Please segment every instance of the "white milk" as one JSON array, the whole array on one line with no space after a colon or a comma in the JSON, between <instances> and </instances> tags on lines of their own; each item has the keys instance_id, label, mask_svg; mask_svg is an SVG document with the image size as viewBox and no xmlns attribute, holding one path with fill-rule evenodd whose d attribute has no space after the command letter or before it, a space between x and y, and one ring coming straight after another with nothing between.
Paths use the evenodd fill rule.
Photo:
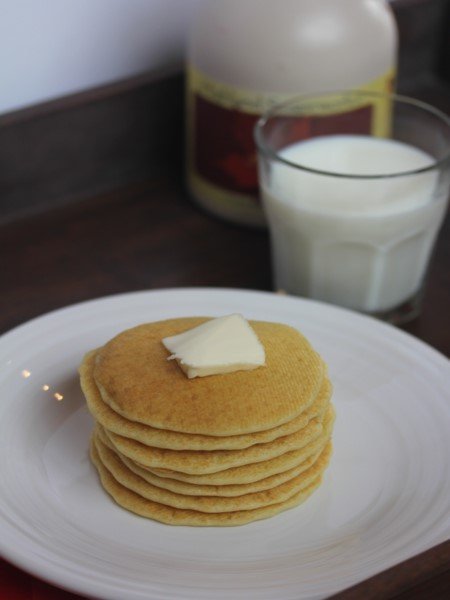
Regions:
<instances>
[{"instance_id":1,"label":"white milk","mask_svg":"<svg viewBox=\"0 0 450 600\"><path fill-rule=\"evenodd\" d=\"M276 287L294 294L318 299L363 311L374 312L389 310L412 298L420 289L437 233L445 211L446 197L437 195L438 174L435 170L421 174L388 178L356 179L313 173L274 161L271 165L270 183L262 182L262 195L270 226ZM337 173L359 175L390 174L409 171L433 164L433 158L421 150L399 142L362 136L343 135L322 137L289 146L279 154L283 158L306 167Z\"/></svg>"}]
</instances>

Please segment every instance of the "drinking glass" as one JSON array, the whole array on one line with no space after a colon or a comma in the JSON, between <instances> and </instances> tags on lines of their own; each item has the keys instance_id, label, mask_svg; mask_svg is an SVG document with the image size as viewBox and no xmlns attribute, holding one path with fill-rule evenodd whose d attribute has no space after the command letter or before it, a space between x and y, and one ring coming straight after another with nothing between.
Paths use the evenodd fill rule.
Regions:
<instances>
[{"instance_id":1,"label":"drinking glass","mask_svg":"<svg viewBox=\"0 0 450 600\"><path fill-rule=\"evenodd\" d=\"M420 313L425 281L433 250L446 210L450 178L450 119L436 108L417 100L399 95L347 91L312 97L300 96L273 107L259 119L255 127L261 197L270 232L274 286L288 293L332 303L369 314L397 324L410 320ZM381 111L374 120L374 110ZM373 129L374 122L383 124Z\"/></svg>"}]
</instances>

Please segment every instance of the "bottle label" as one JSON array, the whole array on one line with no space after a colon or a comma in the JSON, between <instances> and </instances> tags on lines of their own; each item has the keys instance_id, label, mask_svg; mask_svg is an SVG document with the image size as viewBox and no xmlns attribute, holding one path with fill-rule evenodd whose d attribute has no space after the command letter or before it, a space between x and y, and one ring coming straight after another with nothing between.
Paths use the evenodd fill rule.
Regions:
<instances>
[{"instance_id":1,"label":"bottle label","mask_svg":"<svg viewBox=\"0 0 450 600\"><path fill-rule=\"evenodd\" d=\"M257 157L253 137L253 128L258 118L273 105L283 102L293 97L293 93L285 94L263 93L242 89L215 81L191 66L187 72L187 172L189 185L194 194L216 212L239 216L240 212L249 213L249 218L259 211L258 200ZM311 109L299 123L305 138L321 135L330 135L338 132L343 123L352 121L352 133L371 134L382 137L390 131L390 107L383 98L373 103L361 96L341 103L337 114L335 101L331 110L317 99L308 99ZM392 69L377 79L354 88L358 91L392 92L396 72ZM299 126L297 118L295 139L300 141ZM291 108L291 115L295 113L295 107Z\"/></svg>"}]
</instances>

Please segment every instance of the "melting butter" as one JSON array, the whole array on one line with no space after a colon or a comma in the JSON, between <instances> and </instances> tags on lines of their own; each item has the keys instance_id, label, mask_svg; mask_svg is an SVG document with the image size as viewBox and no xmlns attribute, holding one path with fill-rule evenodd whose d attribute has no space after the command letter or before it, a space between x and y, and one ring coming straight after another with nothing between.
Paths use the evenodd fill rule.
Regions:
<instances>
[{"instance_id":1,"label":"melting butter","mask_svg":"<svg viewBox=\"0 0 450 600\"><path fill-rule=\"evenodd\" d=\"M162 342L168 351L172 353L167 360L175 360L189 378L229 373L240 370L250 370L265 365L265 351L256 334L246 319L241 314L232 314L212 319L181 334L164 338Z\"/></svg>"}]
</instances>

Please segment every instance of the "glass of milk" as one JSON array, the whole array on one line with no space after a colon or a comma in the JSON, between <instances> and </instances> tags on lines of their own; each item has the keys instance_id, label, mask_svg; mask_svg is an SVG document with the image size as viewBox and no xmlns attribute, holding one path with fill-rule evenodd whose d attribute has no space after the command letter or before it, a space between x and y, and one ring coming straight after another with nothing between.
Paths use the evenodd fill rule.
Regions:
<instances>
[{"instance_id":1,"label":"glass of milk","mask_svg":"<svg viewBox=\"0 0 450 600\"><path fill-rule=\"evenodd\" d=\"M274 107L259 120L255 128L255 139L258 150L260 190L264 209L270 230L275 287L288 293L336 304L376 316L397 324L411 319L419 314L426 275L435 242L446 211L450 179L450 118L423 102L400 96L352 91L313 97L298 97ZM361 106L361 99L366 97L367 108ZM380 111L375 120L374 110Z\"/></svg>"}]
</instances>

